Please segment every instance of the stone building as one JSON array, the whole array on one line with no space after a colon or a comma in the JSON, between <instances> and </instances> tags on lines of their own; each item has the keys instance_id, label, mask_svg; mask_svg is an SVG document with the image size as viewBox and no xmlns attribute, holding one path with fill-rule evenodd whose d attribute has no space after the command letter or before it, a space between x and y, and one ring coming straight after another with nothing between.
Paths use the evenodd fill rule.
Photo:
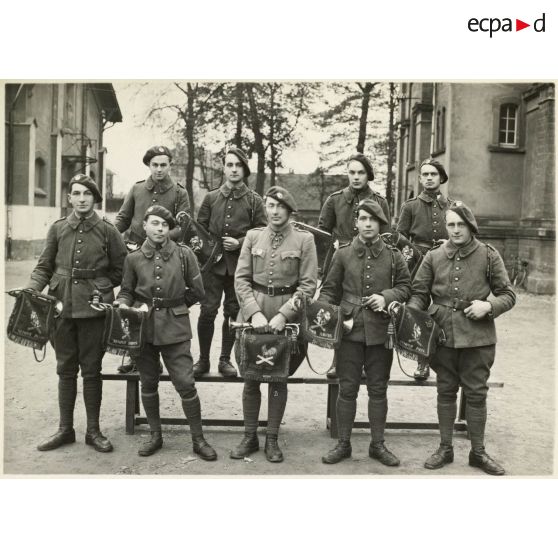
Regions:
<instances>
[{"instance_id":1,"label":"stone building","mask_svg":"<svg viewBox=\"0 0 558 558\"><path fill-rule=\"evenodd\" d=\"M527 276L524 286L533 293L553 293L555 270L555 144L554 83L403 83L401 89L400 112L400 133L397 156L397 185L395 193L396 214L406 199L418 193L418 163L431 155L443 163L449 174L449 182L441 187L445 193L470 205L478 220L481 239L494 245L502 255L512 276L523 265L527 265Z\"/></svg>"},{"instance_id":2,"label":"stone building","mask_svg":"<svg viewBox=\"0 0 558 558\"><path fill-rule=\"evenodd\" d=\"M6 217L5 222L6 254L8 258L25 259L38 255L42 249L49 225L55 220L65 215L68 207L67 197L69 180L74 174L81 172L90 175L98 184L102 192L106 192L106 160L107 152L103 145L103 132L109 126L123 119L113 86L109 83L14 83L5 85L5 197Z\"/></svg>"}]
</instances>

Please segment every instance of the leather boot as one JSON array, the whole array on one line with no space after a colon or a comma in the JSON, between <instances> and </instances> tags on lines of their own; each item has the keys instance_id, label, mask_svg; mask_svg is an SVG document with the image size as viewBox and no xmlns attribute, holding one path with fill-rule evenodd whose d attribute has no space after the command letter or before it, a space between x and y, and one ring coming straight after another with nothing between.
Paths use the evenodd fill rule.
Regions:
<instances>
[{"instance_id":1,"label":"leather boot","mask_svg":"<svg viewBox=\"0 0 558 558\"><path fill-rule=\"evenodd\" d=\"M453 447L451 446L440 445L438 449L428 458L424 464L424 468L432 470L442 468L446 464L454 462L454 454Z\"/></svg>"},{"instance_id":2,"label":"leather boot","mask_svg":"<svg viewBox=\"0 0 558 558\"><path fill-rule=\"evenodd\" d=\"M484 449L478 448L480 449L471 450L469 454L469 464L470 466L479 468L488 474L498 476L505 475L505 471L504 468L488 455Z\"/></svg>"},{"instance_id":3,"label":"leather boot","mask_svg":"<svg viewBox=\"0 0 558 558\"><path fill-rule=\"evenodd\" d=\"M230 359L232 351L236 338L235 333L229 329L229 317L224 315L224 319L222 325L222 337L221 352L219 360L220 362L222 361L226 362L230 364ZM232 365L230 366L234 369ZM236 376L236 369L235 374Z\"/></svg>"},{"instance_id":4,"label":"leather boot","mask_svg":"<svg viewBox=\"0 0 558 558\"><path fill-rule=\"evenodd\" d=\"M281 450L278 445L278 439L277 435L270 434L266 436L265 447L265 451L266 459L270 462L277 463L283 461L283 455Z\"/></svg>"},{"instance_id":5,"label":"leather boot","mask_svg":"<svg viewBox=\"0 0 558 558\"><path fill-rule=\"evenodd\" d=\"M221 357L218 364L218 371L223 377L228 378L232 378L236 377L238 373L236 368L234 367L229 359L225 359Z\"/></svg>"},{"instance_id":6,"label":"leather boot","mask_svg":"<svg viewBox=\"0 0 558 558\"><path fill-rule=\"evenodd\" d=\"M336 446L331 450L324 456L322 458L322 462L326 464L335 464L341 461L346 458L351 457L352 453L352 449L351 445L350 440L339 440Z\"/></svg>"},{"instance_id":7,"label":"leather boot","mask_svg":"<svg viewBox=\"0 0 558 558\"><path fill-rule=\"evenodd\" d=\"M193 451L206 461L213 461L217 459L217 454L205 439L203 435L201 412L201 405L197 393L195 396L187 399L182 398L182 403L183 409L189 424L193 445Z\"/></svg>"},{"instance_id":8,"label":"leather boot","mask_svg":"<svg viewBox=\"0 0 558 558\"><path fill-rule=\"evenodd\" d=\"M245 433L245 434L239 445L230 452L230 458L235 459L242 459L258 451L259 449L259 443L258 438L256 433Z\"/></svg>"},{"instance_id":9,"label":"leather boot","mask_svg":"<svg viewBox=\"0 0 558 558\"><path fill-rule=\"evenodd\" d=\"M117 371L120 373L131 373L137 371L135 364L135 361L130 356L126 356L124 360L120 366L118 366Z\"/></svg>"},{"instance_id":10,"label":"leather boot","mask_svg":"<svg viewBox=\"0 0 558 558\"><path fill-rule=\"evenodd\" d=\"M46 439L37 446L38 451L48 451L56 449L62 446L67 444L74 443L76 439L75 432L73 428L59 428L57 432L53 435Z\"/></svg>"},{"instance_id":11,"label":"leather boot","mask_svg":"<svg viewBox=\"0 0 558 558\"><path fill-rule=\"evenodd\" d=\"M214 321L200 316L197 327L200 352L199 356L199 360L195 363L193 368L194 378L198 379L204 375L209 373L210 369L210 353L211 345L214 333Z\"/></svg>"},{"instance_id":12,"label":"leather boot","mask_svg":"<svg viewBox=\"0 0 558 558\"><path fill-rule=\"evenodd\" d=\"M151 436L149 441L144 442L138 451L138 456L149 456L155 453L162 448L163 444L162 432L160 431L151 431Z\"/></svg>"},{"instance_id":13,"label":"leather boot","mask_svg":"<svg viewBox=\"0 0 558 558\"><path fill-rule=\"evenodd\" d=\"M400 460L390 451L386 448L383 442L375 443L374 442L370 444L369 451L369 456L372 458L377 460L384 465L391 467L399 466Z\"/></svg>"},{"instance_id":14,"label":"leather boot","mask_svg":"<svg viewBox=\"0 0 558 558\"><path fill-rule=\"evenodd\" d=\"M86 445L94 446L93 447L97 452L107 453L113 451L113 447L111 443L102 433L98 428L93 429L88 428L86 433L85 440Z\"/></svg>"}]
</instances>

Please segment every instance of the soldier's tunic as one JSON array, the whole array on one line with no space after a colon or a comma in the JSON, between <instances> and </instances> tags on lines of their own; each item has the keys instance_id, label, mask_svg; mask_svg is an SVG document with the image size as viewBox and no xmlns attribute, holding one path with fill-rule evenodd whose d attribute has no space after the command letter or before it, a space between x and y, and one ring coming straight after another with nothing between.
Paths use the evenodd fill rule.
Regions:
<instances>
[{"instance_id":1,"label":"soldier's tunic","mask_svg":"<svg viewBox=\"0 0 558 558\"><path fill-rule=\"evenodd\" d=\"M205 273L203 278L206 295L201 304L201 309L198 325L198 333L200 341L200 357L208 360L214 328L214 323L224 293L223 311L224 319L221 357L228 361L235 337L228 331L226 324L229 318L236 318L239 308L234 286L234 276L239 256L248 231L253 228L265 225L267 221L261 197L243 183L232 189L227 183L206 195L198 212L198 222L218 238L229 236L238 240L240 245L238 250L230 251L224 250L221 260Z\"/></svg>"},{"instance_id":2,"label":"soldier's tunic","mask_svg":"<svg viewBox=\"0 0 558 558\"><path fill-rule=\"evenodd\" d=\"M156 392L159 380L158 359L161 354L174 386L183 399L196 396L192 368L193 364L190 349L192 335L189 317L189 310L184 297L186 288L190 288L199 300L204 296L204 288L197 260L193 252L188 247L180 246L170 240L158 249L147 239L139 250L128 255L125 262L122 286L117 300L130 306L137 307L144 303L150 308L146 323L146 344L136 360L142 385L142 390L151 393Z\"/></svg>"},{"instance_id":3,"label":"soldier's tunic","mask_svg":"<svg viewBox=\"0 0 558 558\"><path fill-rule=\"evenodd\" d=\"M110 303L114 300L113 288L120 285L126 248L120 235L113 225L94 212L89 218L81 219L73 212L67 217L56 221L48 230L46 244L27 286L41 292L47 284L50 294L63 302L63 310L60 318L56 320L57 325L53 341L56 353L58 375L70 378L76 378L80 367L83 377L95 377L100 379L101 364L104 353L102 343L104 317L90 307L88 301L94 289L100 291L105 302Z\"/></svg>"},{"instance_id":4,"label":"soldier's tunic","mask_svg":"<svg viewBox=\"0 0 558 558\"><path fill-rule=\"evenodd\" d=\"M369 396L377 400L383 400L386 394L393 354L393 350L384 348L389 320L387 314L361 307L362 298L375 294L383 295L387 307L392 301L405 302L410 296L411 281L408 268L401 254L385 245L381 238L368 246L357 235L349 245L343 246L335 253L330 270L320 293L319 299L342 307L345 315L353 317L354 321L353 329L344 335L337 353L338 362L343 364L336 369L339 379L341 397L348 401L356 401L358 394L362 369L365 369Z\"/></svg>"},{"instance_id":5,"label":"soldier's tunic","mask_svg":"<svg viewBox=\"0 0 558 558\"><path fill-rule=\"evenodd\" d=\"M496 250L473 237L467 245L459 247L448 241L443 245L427 253L413 281L413 293L408 305L428 312L444 331L447 339L444 346L438 348L430 364L437 374L438 401L455 402L460 384L467 398L468 405L479 407L485 405L488 388L487 383L495 355L496 333L494 319L514 306L516 298L502 259ZM473 300L489 300L492 306L492 314L481 320L473 320L466 317L462 310Z\"/></svg>"},{"instance_id":6,"label":"soldier's tunic","mask_svg":"<svg viewBox=\"0 0 558 558\"><path fill-rule=\"evenodd\" d=\"M129 191L118 214L115 219L115 226L122 233L126 232L125 239L140 245L146 237L143 227L143 220L146 210L153 205L161 205L171 212L174 218L181 211L191 212L190 202L187 191L180 184L176 183L168 176L160 182L154 181L151 176L144 180L137 182ZM178 227L170 232L171 239L178 239L181 232Z\"/></svg>"},{"instance_id":7,"label":"soldier's tunic","mask_svg":"<svg viewBox=\"0 0 558 558\"><path fill-rule=\"evenodd\" d=\"M445 197L440 193L434 198L430 196L423 191L419 195L408 200L402 205L397 230L416 246L423 254L431 248L434 241L442 240L448 238L444 215L452 200Z\"/></svg>"},{"instance_id":8,"label":"soldier's tunic","mask_svg":"<svg viewBox=\"0 0 558 558\"><path fill-rule=\"evenodd\" d=\"M321 211L318 224L319 228L330 233L341 243L350 242L358 232L355 224L355 220L358 215L358 205L363 199L371 198L379 204L386 218L388 223L392 223L388 204L385 198L368 186L359 191L349 186L334 193L327 198ZM380 233L389 232L390 228L389 224L381 223L380 229Z\"/></svg>"}]
</instances>

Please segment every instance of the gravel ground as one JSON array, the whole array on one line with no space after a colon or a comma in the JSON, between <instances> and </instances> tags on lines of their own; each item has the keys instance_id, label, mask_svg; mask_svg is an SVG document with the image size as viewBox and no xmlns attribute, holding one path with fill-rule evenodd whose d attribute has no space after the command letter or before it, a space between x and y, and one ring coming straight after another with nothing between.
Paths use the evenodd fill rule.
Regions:
<instances>
[{"instance_id":1,"label":"gravel ground","mask_svg":"<svg viewBox=\"0 0 558 558\"><path fill-rule=\"evenodd\" d=\"M10 342L5 342L3 474L12 475L269 475L347 475L486 476L467 465L469 443L464 434L455 436L455 462L438 471L429 471L421 467L425 459L438 445L437 431L388 430L385 444L402 459L400 468L386 468L368 457L369 434L364 430L355 430L353 436L353 457L334 466L322 464L320 458L334 443L325 427L327 386L318 385L292 385L280 437L286 460L281 464L268 464L262 450L245 461L230 460L227 453L241 439L242 431L236 427L207 427L206 437L219 453L219 459L212 463L203 462L193 454L188 432L183 426L164 427L165 448L152 457L140 458L137 454L138 445L148 436L147 426L137 427L135 435L126 435L124 419L125 383L105 382L101 421L103 431L112 441L116 451L109 454L99 454L84 444L85 416L80 384L75 416L77 443L51 452L39 452L34 448L44 438L56 431L58 415L54 350L49 345L45 362L35 363L30 349ZM502 463L510 475L551 475L553 471L555 409L554 352L554 297L519 293L517 307L497 320L499 342L491 380L505 382L504 388L490 390L486 441L487 450ZM388 421L436 422L435 389L392 386L388 393L390 407ZM241 385L200 384L198 388L204 418L242 418ZM34 264L33 260L6 263L6 290L24 284ZM169 383L160 384L162 416L181 416L180 400ZM325 370L331 359L331 351L310 347L313 365ZM104 360L104 372L113 372L121 359L108 354ZM362 387L356 420L366 420L366 398ZM212 353L212 364L218 360L220 338L216 336ZM6 321L13 306L13 298L5 294ZM395 360L391 379L405 379ZM313 376L305 362L296 375ZM266 390L262 390L262 419L266 412ZM195 327L199 307L193 307L191 317ZM403 361L409 370L413 369L411 361ZM197 343L194 339L193 352L197 358Z\"/></svg>"}]
</instances>

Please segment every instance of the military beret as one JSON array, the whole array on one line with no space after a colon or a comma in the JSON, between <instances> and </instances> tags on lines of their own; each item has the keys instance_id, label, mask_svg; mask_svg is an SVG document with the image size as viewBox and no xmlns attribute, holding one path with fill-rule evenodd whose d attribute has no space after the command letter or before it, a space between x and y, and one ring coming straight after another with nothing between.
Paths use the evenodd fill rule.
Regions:
<instances>
[{"instance_id":1,"label":"military beret","mask_svg":"<svg viewBox=\"0 0 558 558\"><path fill-rule=\"evenodd\" d=\"M172 161L172 155L169 149L165 146L154 146L147 150L143 158L143 163L147 166L149 166L151 159L156 156L160 155L164 155L168 156L170 161Z\"/></svg>"},{"instance_id":2,"label":"military beret","mask_svg":"<svg viewBox=\"0 0 558 558\"><path fill-rule=\"evenodd\" d=\"M92 193L94 197L96 203L101 203L103 199L101 195L97 185L94 180L90 177L84 174L77 174L71 178L69 185L70 189L72 185L76 183L86 186Z\"/></svg>"},{"instance_id":3,"label":"military beret","mask_svg":"<svg viewBox=\"0 0 558 558\"><path fill-rule=\"evenodd\" d=\"M452 211L459 215L468 225L473 233L478 234L478 226L475 218L470 208L461 201L453 201L447 209L447 211Z\"/></svg>"},{"instance_id":4,"label":"military beret","mask_svg":"<svg viewBox=\"0 0 558 558\"><path fill-rule=\"evenodd\" d=\"M429 165L433 166L438 170L440 177L440 183L443 184L448 181L448 176L445 169L441 163L435 159L427 158L421 162L419 169L419 173L421 168L425 165Z\"/></svg>"},{"instance_id":5,"label":"military beret","mask_svg":"<svg viewBox=\"0 0 558 558\"><path fill-rule=\"evenodd\" d=\"M351 156L347 163L347 165L350 161L355 160L359 162L363 165L366 170L369 182L374 180L374 174L373 169L371 163L367 157L363 154L358 152Z\"/></svg>"},{"instance_id":6,"label":"military beret","mask_svg":"<svg viewBox=\"0 0 558 558\"><path fill-rule=\"evenodd\" d=\"M159 205L154 205L147 208L144 217L145 222L151 214L159 217L165 220L169 226L169 230L174 229L176 225L175 220L171 212L165 208Z\"/></svg>"},{"instance_id":7,"label":"military beret","mask_svg":"<svg viewBox=\"0 0 558 558\"><path fill-rule=\"evenodd\" d=\"M274 199L283 204L292 212L296 213L298 211L296 203L294 198L290 192L284 188L277 186L273 186L265 193L265 197L269 197Z\"/></svg>"},{"instance_id":8,"label":"military beret","mask_svg":"<svg viewBox=\"0 0 558 558\"><path fill-rule=\"evenodd\" d=\"M377 219L381 222L387 225L389 224L385 215L381 207L377 202L370 198L368 198L361 201L358 206L358 210L363 210L370 214L373 217Z\"/></svg>"},{"instance_id":9,"label":"military beret","mask_svg":"<svg viewBox=\"0 0 558 558\"><path fill-rule=\"evenodd\" d=\"M229 153L235 155L241 162L244 168L244 177L247 178L250 174L250 169L248 163L248 159L245 153L240 148L236 147L231 147L226 150L223 160Z\"/></svg>"}]
</instances>

